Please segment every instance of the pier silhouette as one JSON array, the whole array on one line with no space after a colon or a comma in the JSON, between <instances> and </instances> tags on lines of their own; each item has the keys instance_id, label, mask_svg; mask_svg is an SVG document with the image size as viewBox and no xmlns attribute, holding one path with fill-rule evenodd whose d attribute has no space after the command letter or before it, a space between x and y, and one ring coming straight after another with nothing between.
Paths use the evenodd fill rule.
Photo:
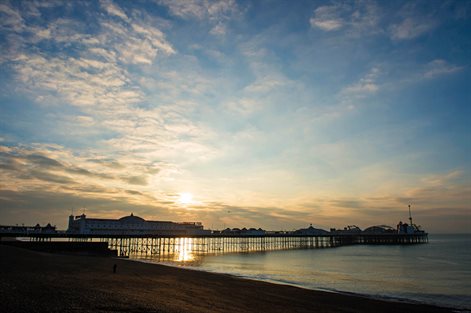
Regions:
<instances>
[{"instance_id":1,"label":"pier silhouette","mask_svg":"<svg viewBox=\"0 0 471 313\"><path fill-rule=\"evenodd\" d=\"M0 233L0 242L6 242L5 237L19 237L28 242L30 247L34 247L34 243L41 243L48 242L48 248L53 250L53 245L59 245L63 247L68 243L73 246L80 242L107 244L108 249L115 251L118 256L125 257L133 256L142 257L182 255L188 254L197 255L248 252L253 252L296 249L307 249L332 248L349 245L401 245L420 244L428 242L428 234L424 232L411 234L387 233L380 234L358 233L330 233L319 235L305 235L289 233L267 233L263 235L235 235L211 234L196 236L165 236L155 235L151 236L133 235L82 235L57 232L57 233L36 234L12 233Z\"/></svg>"}]
</instances>

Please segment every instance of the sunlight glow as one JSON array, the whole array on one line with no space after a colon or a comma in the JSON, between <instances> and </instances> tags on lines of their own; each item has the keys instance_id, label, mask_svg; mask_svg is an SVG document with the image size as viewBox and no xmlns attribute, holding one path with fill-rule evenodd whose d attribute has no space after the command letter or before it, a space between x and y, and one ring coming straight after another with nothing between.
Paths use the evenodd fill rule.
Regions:
<instances>
[{"instance_id":1,"label":"sunlight glow","mask_svg":"<svg viewBox=\"0 0 471 313\"><path fill-rule=\"evenodd\" d=\"M191 204L193 201L193 195L191 193L183 192L185 193L180 193L179 196L178 202L182 204Z\"/></svg>"}]
</instances>

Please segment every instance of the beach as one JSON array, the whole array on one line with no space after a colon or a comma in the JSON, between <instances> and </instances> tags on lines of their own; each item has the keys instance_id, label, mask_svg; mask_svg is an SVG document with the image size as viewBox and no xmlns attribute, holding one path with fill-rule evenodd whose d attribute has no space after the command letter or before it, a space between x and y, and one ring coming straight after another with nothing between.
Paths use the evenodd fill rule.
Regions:
<instances>
[{"instance_id":1,"label":"beach","mask_svg":"<svg viewBox=\"0 0 471 313\"><path fill-rule=\"evenodd\" d=\"M304 289L296 287L243 279L228 275L210 273L107 257L51 254L0 245L0 307L3 312L238 312L450 312L454 310L426 305L384 301L355 296ZM116 263L116 273L113 273L113 267Z\"/></svg>"}]
</instances>

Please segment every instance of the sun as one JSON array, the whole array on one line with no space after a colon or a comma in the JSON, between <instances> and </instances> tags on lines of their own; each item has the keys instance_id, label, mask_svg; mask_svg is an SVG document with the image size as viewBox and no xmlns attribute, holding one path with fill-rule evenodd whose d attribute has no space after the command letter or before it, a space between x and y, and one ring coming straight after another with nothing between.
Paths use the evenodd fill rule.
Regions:
<instances>
[{"instance_id":1,"label":"sun","mask_svg":"<svg viewBox=\"0 0 471 313\"><path fill-rule=\"evenodd\" d=\"M192 194L187 192L182 192L184 193L180 193L179 196L178 202L182 204L191 204L193 201L193 196Z\"/></svg>"}]
</instances>

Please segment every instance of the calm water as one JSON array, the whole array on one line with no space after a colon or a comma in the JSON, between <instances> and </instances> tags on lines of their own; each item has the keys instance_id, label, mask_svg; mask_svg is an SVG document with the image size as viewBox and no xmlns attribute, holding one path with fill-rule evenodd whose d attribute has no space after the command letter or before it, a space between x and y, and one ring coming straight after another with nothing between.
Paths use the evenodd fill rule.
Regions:
<instances>
[{"instance_id":1,"label":"calm water","mask_svg":"<svg viewBox=\"0 0 471 313\"><path fill-rule=\"evenodd\" d=\"M244 253L196 257L187 254L179 261L168 261L164 263L213 272L227 273L242 277L279 283L290 284L307 288L361 294L377 297L404 299L465 309L471 309L471 235L430 235L430 244L407 246L370 246L362 245L323 249L274 251L261 253Z\"/></svg>"}]
</instances>

